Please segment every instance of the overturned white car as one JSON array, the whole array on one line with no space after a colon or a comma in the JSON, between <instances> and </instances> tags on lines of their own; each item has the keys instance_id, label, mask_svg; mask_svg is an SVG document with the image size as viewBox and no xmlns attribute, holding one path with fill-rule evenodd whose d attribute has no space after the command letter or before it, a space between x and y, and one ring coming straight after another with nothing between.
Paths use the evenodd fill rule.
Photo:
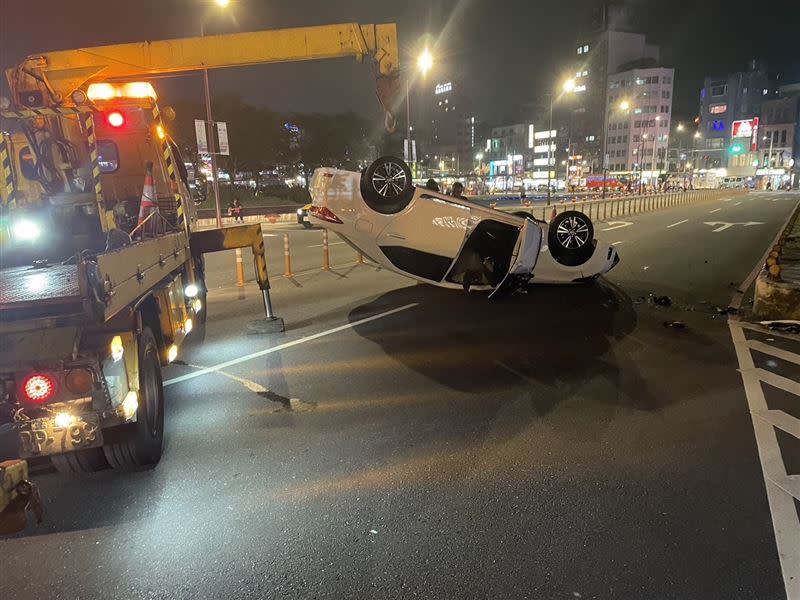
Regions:
<instances>
[{"instance_id":1,"label":"overturned white car","mask_svg":"<svg viewBox=\"0 0 800 600\"><path fill-rule=\"evenodd\" d=\"M574 283L590 281L613 268L620 260L613 245L593 239L594 229L589 217L575 210L560 213L550 224L535 219L528 213L505 213L461 199L413 186L410 169L402 160L394 157L381 157L361 173L325 168L316 169L311 182L312 205L309 212L311 222L334 232L355 249L379 265L414 279L444 287L493 290L490 297L515 291L531 283Z\"/></svg>"}]
</instances>

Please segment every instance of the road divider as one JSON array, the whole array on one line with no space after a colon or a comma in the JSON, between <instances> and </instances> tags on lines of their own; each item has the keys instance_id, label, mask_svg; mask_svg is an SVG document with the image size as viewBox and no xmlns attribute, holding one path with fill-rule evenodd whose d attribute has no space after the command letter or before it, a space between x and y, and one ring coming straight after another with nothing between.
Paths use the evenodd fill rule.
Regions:
<instances>
[{"instance_id":1,"label":"road divider","mask_svg":"<svg viewBox=\"0 0 800 600\"><path fill-rule=\"evenodd\" d=\"M291 265L290 247L289 234L284 232L284 277L289 278L293 276Z\"/></svg>"},{"instance_id":2,"label":"road divider","mask_svg":"<svg viewBox=\"0 0 800 600\"><path fill-rule=\"evenodd\" d=\"M761 319L770 320L781 319L800 320L800 203L798 203L782 231L779 234L768 253L755 283L754 313Z\"/></svg>"}]
</instances>

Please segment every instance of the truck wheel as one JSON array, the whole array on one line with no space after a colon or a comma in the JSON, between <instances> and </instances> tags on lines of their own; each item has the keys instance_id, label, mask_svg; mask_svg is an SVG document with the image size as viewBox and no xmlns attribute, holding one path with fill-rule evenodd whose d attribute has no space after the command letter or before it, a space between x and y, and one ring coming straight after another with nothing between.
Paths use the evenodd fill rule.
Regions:
<instances>
[{"instance_id":1,"label":"truck wheel","mask_svg":"<svg viewBox=\"0 0 800 600\"><path fill-rule=\"evenodd\" d=\"M163 384L158 346L150 329L145 327L139 339L139 393L136 423L125 424L119 433L118 440L103 447L106 458L112 467L119 470L132 470L149 465L154 465L160 460L163 448L164 412Z\"/></svg>"},{"instance_id":2,"label":"truck wheel","mask_svg":"<svg viewBox=\"0 0 800 600\"><path fill-rule=\"evenodd\" d=\"M64 475L71 476L99 471L108 468L109 465L104 455L102 448L89 448L52 456L51 459L52 463L58 472Z\"/></svg>"},{"instance_id":3,"label":"truck wheel","mask_svg":"<svg viewBox=\"0 0 800 600\"><path fill-rule=\"evenodd\" d=\"M593 238L594 230L591 220L584 214L578 211L569 210L557 215L549 225L548 236L548 245L550 253L557 262L566 266L578 266L586 262L592 255L594 250Z\"/></svg>"},{"instance_id":4,"label":"truck wheel","mask_svg":"<svg viewBox=\"0 0 800 600\"><path fill-rule=\"evenodd\" d=\"M395 214L404 209L410 201L414 193L411 170L402 159L390 156L384 156L374 161L361 176L360 188L362 197L367 205L374 210L382 214Z\"/></svg>"}]
</instances>

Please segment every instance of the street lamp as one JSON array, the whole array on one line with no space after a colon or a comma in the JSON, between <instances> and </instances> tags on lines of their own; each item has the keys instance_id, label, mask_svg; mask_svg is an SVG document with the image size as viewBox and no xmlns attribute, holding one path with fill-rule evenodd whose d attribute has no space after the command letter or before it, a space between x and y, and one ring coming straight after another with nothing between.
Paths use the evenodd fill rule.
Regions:
<instances>
[{"instance_id":1,"label":"street lamp","mask_svg":"<svg viewBox=\"0 0 800 600\"><path fill-rule=\"evenodd\" d=\"M679 132L683 132L685 128L683 124L681 123L679 123L676 128L677 131Z\"/></svg>"},{"instance_id":2,"label":"street lamp","mask_svg":"<svg viewBox=\"0 0 800 600\"><path fill-rule=\"evenodd\" d=\"M412 128L410 112L410 77L406 77L406 81L407 135L408 158L410 163L413 159L412 138ZM424 78L427 73L433 66L433 58L430 50L426 47L417 59L417 67Z\"/></svg>"},{"instance_id":3,"label":"street lamp","mask_svg":"<svg viewBox=\"0 0 800 600\"><path fill-rule=\"evenodd\" d=\"M212 186L215 198L215 202L216 224L218 228L222 228L222 220L221 203L219 185L219 177L216 154L217 152L211 103L209 79L208 69L204 67L203 72L204 91L206 112L206 126L208 151L210 155L212 176ZM229 4L230 0L214 0L215 4L221 9L226 8ZM204 38L205 32L205 22L201 21L200 35Z\"/></svg>"},{"instance_id":4,"label":"street lamp","mask_svg":"<svg viewBox=\"0 0 800 600\"><path fill-rule=\"evenodd\" d=\"M550 205L551 201L551 163L553 162L552 155L553 146L555 145L554 136L552 136L553 126L553 114L554 94L551 92L547 94L550 100L549 107L549 128L547 140L548 147L547 156L547 204ZM562 83L561 88L564 93L572 93L575 89L575 83L574 79L567 79Z\"/></svg>"},{"instance_id":5,"label":"street lamp","mask_svg":"<svg viewBox=\"0 0 800 600\"><path fill-rule=\"evenodd\" d=\"M417 65L420 72L424 75L432 68L433 64L433 57L429 49L425 48L418 58L417 61Z\"/></svg>"},{"instance_id":6,"label":"street lamp","mask_svg":"<svg viewBox=\"0 0 800 600\"><path fill-rule=\"evenodd\" d=\"M610 111L604 116L604 122L602 159L603 179L602 198L606 198L608 167L607 160L608 148L607 144L608 138L609 121ZM618 107L620 111L627 112L630 108L630 103L624 99L619 103Z\"/></svg>"}]
</instances>

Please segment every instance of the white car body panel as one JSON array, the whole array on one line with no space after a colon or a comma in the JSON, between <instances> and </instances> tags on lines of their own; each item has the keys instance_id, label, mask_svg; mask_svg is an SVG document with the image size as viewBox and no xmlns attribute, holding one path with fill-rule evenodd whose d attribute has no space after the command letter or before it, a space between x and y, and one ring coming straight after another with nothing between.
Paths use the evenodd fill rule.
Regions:
<instances>
[{"instance_id":1,"label":"white car body panel","mask_svg":"<svg viewBox=\"0 0 800 600\"><path fill-rule=\"evenodd\" d=\"M607 243L597 242L594 253L586 263L576 267L565 266L557 262L547 249L548 225L422 188L416 188L408 205L395 214L382 214L369 207L360 194L360 173L321 167L315 171L310 184L312 207L309 216L312 223L336 233L355 249L384 268L421 281L449 288L460 288L464 285L459 281L456 271L468 250L467 242L482 222L482 228L498 227L509 238L512 226L518 232L513 251L509 252L507 272L498 274L500 281L472 284L473 289L500 289L509 277L528 277L532 283L571 283L608 272L618 261L616 250ZM422 258L409 269L397 265L409 254ZM342 223L321 219L314 211L324 207Z\"/></svg>"}]
</instances>

